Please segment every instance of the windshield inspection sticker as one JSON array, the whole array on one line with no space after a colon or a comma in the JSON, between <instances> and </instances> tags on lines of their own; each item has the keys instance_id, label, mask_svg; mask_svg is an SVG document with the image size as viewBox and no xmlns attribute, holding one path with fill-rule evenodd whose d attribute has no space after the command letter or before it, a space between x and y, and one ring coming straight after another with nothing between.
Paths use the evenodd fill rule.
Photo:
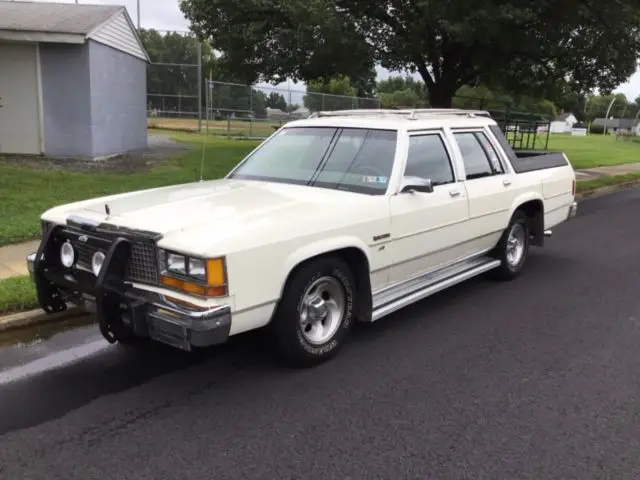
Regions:
<instances>
[{"instance_id":1,"label":"windshield inspection sticker","mask_svg":"<svg viewBox=\"0 0 640 480\"><path fill-rule=\"evenodd\" d=\"M386 184L388 180L388 177L384 176L364 176L363 178L363 182L367 183Z\"/></svg>"}]
</instances>

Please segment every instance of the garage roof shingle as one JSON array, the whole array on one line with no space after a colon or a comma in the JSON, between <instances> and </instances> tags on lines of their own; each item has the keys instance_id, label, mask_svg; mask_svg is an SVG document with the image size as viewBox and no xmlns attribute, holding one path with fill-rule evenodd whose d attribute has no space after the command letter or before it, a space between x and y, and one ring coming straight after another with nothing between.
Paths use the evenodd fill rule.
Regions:
<instances>
[{"instance_id":1,"label":"garage roof shingle","mask_svg":"<svg viewBox=\"0 0 640 480\"><path fill-rule=\"evenodd\" d=\"M101 24L105 22L118 12L123 10L124 6L102 5L92 5L69 3L54 3L19 1L0 1L0 30L22 31L86 35Z\"/></svg>"}]
</instances>

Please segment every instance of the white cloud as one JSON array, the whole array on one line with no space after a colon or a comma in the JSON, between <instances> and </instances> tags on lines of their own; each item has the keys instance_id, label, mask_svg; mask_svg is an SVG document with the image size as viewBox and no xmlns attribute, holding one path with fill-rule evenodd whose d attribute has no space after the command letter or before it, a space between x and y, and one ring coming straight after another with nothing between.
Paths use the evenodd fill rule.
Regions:
<instances>
[{"instance_id":1,"label":"white cloud","mask_svg":"<svg viewBox=\"0 0 640 480\"><path fill-rule=\"evenodd\" d=\"M640 70L637 70L635 74L625 83L619 86L615 91L616 92L624 93L630 101L634 101L640 94Z\"/></svg>"},{"instance_id":2,"label":"white cloud","mask_svg":"<svg viewBox=\"0 0 640 480\"><path fill-rule=\"evenodd\" d=\"M134 23L137 24L137 5L139 1L141 15L141 26L145 28L152 28L160 30L188 31L189 25L178 6L178 0L82 0L78 0L79 3L95 4L124 5L127 9ZM619 86L615 91L623 93L632 101L640 95L640 69L627 82ZM386 78L391 74L397 75L400 73L387 71L381 67L377 69L379 78ZM294 90L304 90L304 83L298 82L298 84L290 86ZM64 1L75 4L75 0L39 0L47 2L57 2ZM278 88L287 88L287 83L278 84Z\"/></svg>"}]
</instances>

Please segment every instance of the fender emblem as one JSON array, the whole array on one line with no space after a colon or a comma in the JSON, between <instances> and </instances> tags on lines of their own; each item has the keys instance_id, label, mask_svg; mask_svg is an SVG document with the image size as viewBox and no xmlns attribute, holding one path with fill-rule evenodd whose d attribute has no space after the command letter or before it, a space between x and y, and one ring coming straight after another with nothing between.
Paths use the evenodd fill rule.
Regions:
<instances>
[{"instance_id":1,"label":"fender emblem","mask_svg":"<svg viewBox=\"0 0 640 480\"><path fill-rule=\"evenodd\" d=\"M382 240L387 239L391 237L391 234L389 233L385 233L383 234L377 235L373 237L373 241L376 242Z\"/></svg>"}]
</instances>

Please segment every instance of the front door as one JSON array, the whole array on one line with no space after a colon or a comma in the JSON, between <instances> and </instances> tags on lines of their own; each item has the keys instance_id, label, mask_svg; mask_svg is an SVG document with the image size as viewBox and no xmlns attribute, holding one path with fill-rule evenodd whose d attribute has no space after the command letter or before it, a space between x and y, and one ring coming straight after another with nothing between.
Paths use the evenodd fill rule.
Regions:
<instances>
[{"instance_id":1,"label":"front door","mask_svg":"<svg viewBox=\"0 0 640 480\"><path fill-rule=\"evenodd\" d=\"M463 239L469 214L466 191L463 183L459 179L444 137L440 131L434 131L410 135L409 140L408 154L404 177L417 177L431 180L434 189L432 193L410 192L398 193L390 197L392 241L391 245L393 262L390 272L389 284L394 284L426 272L464 256L468 249L464 243L456 240Z\"/></svg>"}]
</instances>

